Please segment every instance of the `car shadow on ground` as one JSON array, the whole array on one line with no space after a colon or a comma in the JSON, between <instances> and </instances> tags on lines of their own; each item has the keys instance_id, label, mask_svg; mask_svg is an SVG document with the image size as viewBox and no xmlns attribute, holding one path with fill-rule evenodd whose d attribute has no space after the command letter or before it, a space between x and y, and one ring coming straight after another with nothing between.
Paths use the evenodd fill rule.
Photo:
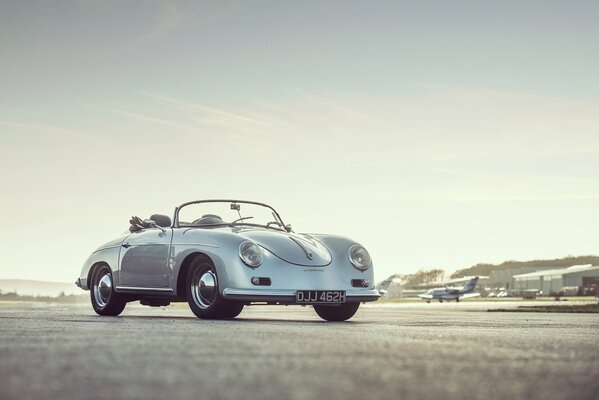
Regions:
<instances>
[{"instance_id":1,"label":"car shadow on ground","mask_svg":"<svg viewBox=\"0 0 599 400\"><path fill-rule=\"evenodd\" d=\"M270 323L319 324L340 324L357 325L369 323L365 321L356 321L352 320L339 322L320 320L322 319L292 319L270 318L260 317L256 318L248 317L240 317L232 319L202 319L192 316L154 315L122 315L117 317L105 316L92 316L88 319L69 319L64 321L79 322L124 322L133 320L156 321L174 320L183 321L196 321L199 323L253 323L258 322L262 323L266 322Z\"/></svg>"}]
</instances>

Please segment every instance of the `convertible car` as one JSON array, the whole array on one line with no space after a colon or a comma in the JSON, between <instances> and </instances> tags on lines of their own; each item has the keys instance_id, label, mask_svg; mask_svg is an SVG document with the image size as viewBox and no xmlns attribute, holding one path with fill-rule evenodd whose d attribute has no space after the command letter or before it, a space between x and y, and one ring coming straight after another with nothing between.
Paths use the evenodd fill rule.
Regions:
<instances>
[{"instance_id":1,"label":"convertible car","mask_svg":"<svg viewBox=\"0 0 599 400\"><path fill-rule=\"evenodd\" d=\"M128 233L99 247L87 260L76 283L81 289L90 290L92 308L97 314L116 316L122 312L127 302L136 301L149 306L166 306L173 302L187 302L196 317L207 319L235 318L247 304L311 305L322 319L332 321L343 321L353 317L361 302L376 301L380 296L375 289L372 262L366 249L352 240L341 236L295 233L271 206L258 202L234 200L203 200L185 203L175 209L173 221L169 216L155 214L145 221L133 216Z\"/></svg>"}]
</instances>

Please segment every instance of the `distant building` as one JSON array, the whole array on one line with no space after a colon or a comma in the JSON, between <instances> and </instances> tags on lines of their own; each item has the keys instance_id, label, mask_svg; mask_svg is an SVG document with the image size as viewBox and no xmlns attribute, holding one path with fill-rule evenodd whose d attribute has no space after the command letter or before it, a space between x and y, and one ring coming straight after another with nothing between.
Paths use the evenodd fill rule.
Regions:
<instances>
[{"instance_id":1,"label":"distant building","mask_svg":"<svg viewBox=\"0 0 599 400\"><path fill-rule=\"evenodd\" d=\"M476 290L484 297L497 291L504 291L509 295L518 295L523 292L536 290L544 295L557 294L567 287L568 294L592 295L599 295L599 266L588 265L564 266L535 266L492 270L488 276L480 276ZM386 297L415 297L433 288L444 287L461 287L472 277L468 276L459 278L438 280L424 284L410 285L401 274L394 274L377 284L377 289L384 290Z\"/></svg>"},{"instance_id":2,"label":"distant building","mask_svg":"<svg viewBox=\"0 0 599 400\"><path fill-rule=\"evenodd\" d=\"M589 265L577 265L560 269L545 270L516 275L514 277L514 290L517 292L536 290L545 295L555 294L566 291L575 292L571 294L590 295L599 295L599 266Z\"/></svg>"},{"instance_id":3,"label":"distant building","mask_svg":"<svg viewBox=\"0 0 599 400\"><path fill-rule=\"evenodd\" d=\"M560 270L566 268L567 266L528 266L524 267L492 270L489 275L489 279L485 283L486 287L492 290L501 290L512 291L515 287L515 276L535 272L542 272L552 270Z\"/></svg>"}]
</instances>

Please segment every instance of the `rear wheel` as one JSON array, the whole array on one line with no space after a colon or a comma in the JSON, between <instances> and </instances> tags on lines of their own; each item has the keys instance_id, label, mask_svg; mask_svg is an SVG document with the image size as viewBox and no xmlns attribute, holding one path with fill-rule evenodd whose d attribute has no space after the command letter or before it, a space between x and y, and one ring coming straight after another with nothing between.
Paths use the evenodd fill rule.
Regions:
<instances>
[{"instance_id":1,"label":"rear wheel","mask_svg":"<svg viewBox=\"0 0 599 400\"><path fill-rule=\"evenodd\" d=\"M314 305L314 308L317 314L322 318L328 321L344 321L352 317L357 311L359 307L360 303L358 301L353 303L346 303L339 305L332 306L324 305Z\"/></svg>"},{"instance_id":2,"label":"rear wheel","mask_svg":"<svg viewBox=\"0 0 599 400\"><path fill-rule=\"evenodd\" d=\"M92 283L90 292L92 307L97 314L105 316L117 316L123 311L126 305L126 300L119 294L114 291L111 269L108 266L104 265L97 268L94 272L92 278Z\"/></svg>"},{"instance_id":3,"label":"rear wheel","mask_svg":"<svg viewBox=\"0 0 599 400\"><path fill-rule=\"evenodd\" d=\"M242 310L244 305L241 303L227 300L222 297L219 292L218 277L214 266L210 259L204 256L198 256L193 260L188 272L186 283L187 298L191 311L198 317L204 319L223 319L236 317Z\"/></svg>"}]
</instances>

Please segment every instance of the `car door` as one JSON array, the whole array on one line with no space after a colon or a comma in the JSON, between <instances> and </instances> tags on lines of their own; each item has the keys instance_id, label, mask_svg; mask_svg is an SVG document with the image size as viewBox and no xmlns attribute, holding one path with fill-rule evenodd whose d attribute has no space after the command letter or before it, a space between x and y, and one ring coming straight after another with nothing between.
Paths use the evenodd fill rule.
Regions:
<instances>
[{"instance_id":1,"label":"car door","mask_svg":"<svg viewBox=\"0 0 599 400\"><path fill-rule=\"evenodd\" d=\"M123 242L120 257L120 286L126 286L150 288L161 288L169 286L169 276L168 269L169 253L172 236L172 229L166 227L166 233L158 228L147 228L129 235Z\"/></svg>"}]
</instances>

